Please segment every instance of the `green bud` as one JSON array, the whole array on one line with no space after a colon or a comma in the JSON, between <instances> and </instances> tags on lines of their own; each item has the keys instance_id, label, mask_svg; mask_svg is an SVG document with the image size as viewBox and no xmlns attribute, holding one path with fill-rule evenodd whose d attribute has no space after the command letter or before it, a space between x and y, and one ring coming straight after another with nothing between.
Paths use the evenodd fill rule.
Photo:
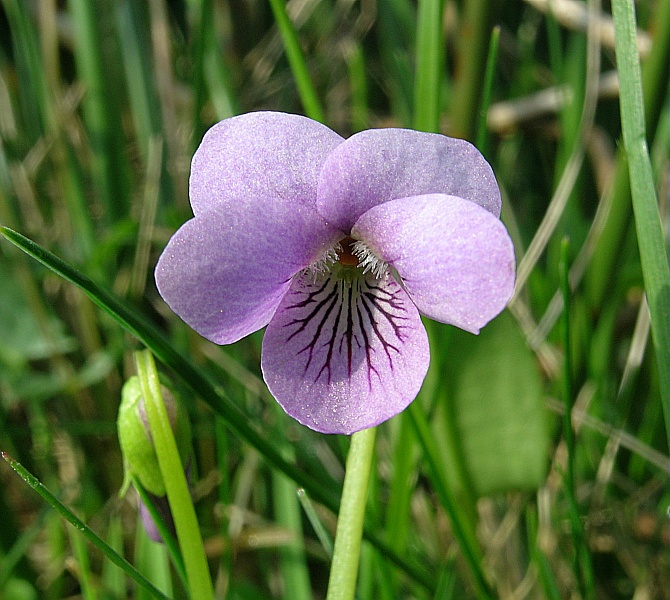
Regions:
<instances>
[{"instance_id":1,"label":"green bud","mask_svg":"<svg viewBox=\"0 0 670 600\"><path fill-rule=\"evenodd\" d=\"M126 471L126 479L125 488L130 475L135 476L146 490L156 496L164 496L166 492L150 432L148 420L141 392L140 379L133 375L122 387L122 398L117 421L118 434ZM187 413L166 387L161 385L163 399L182 462L186 468L190 450L191 430Z\"/></svg>"}]
</instances>

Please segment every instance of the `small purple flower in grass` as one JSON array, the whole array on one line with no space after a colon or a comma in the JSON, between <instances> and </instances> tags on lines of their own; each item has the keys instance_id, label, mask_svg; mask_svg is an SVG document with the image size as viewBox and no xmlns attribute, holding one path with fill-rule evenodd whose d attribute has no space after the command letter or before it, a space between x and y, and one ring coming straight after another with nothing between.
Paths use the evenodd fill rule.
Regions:
<instances>
[{"instance_id":1,"label":"small purple flower in grass","mask_svg":"<svg viewBox=\"0 0 670 600\"><path fill-rule=\"evenodd\" d=\"M367 130L345 139L319 123L298 115L261 111L228 119L210 128L193 158L190 182L190 199L195 217L182 226L168 244L156 267L157 287L169 306L188 324L206 338L220 344L229 344L267 325L260 364L269 390L290 416L319 432L349 434L378 424L401 412L416 397L429 366L429 346L419 314L475 333L504 308L513 291L515 264L513 245L499 217L502 200L491 168L472 144L440 135L400 129Z\"/></svg>"}]
</instances>

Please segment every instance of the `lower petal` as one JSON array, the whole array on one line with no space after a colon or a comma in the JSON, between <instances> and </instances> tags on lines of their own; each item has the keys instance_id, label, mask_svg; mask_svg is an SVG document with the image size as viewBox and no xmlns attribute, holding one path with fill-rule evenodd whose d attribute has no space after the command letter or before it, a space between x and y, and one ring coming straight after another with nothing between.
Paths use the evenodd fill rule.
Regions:
<instances>
[{"instance_id":1,"label":"lower petal","mask_svg":"<svg viewBox=\"0 0 670 600\"><path fill-rule=\"evenodd\" d=\"M295 279L268 326L263 343L262 367L265 380L271 392L287 413L304 425L321 432L348 434L377 425L402 411L416 397L427 371L429 360L428 339L417 310L405 292L393 278L360 277L351 281L329 277L315 281L306 274Z\"/></svg>"},{"instance_id":2,"label":"lower petal","mask_svg":"<svg viewBox=\"0 0 670 600\"><path fill-rule=\"evenodd\" d=\"M402 279L405 288L421 313L435 320L451 324L475 333L504 309L513 292L515 277L515 260L513 244L503 223L487 210L472 202L457 197L439 194L432 194L393 200L371 208L357 222L352 230L352 236L365 242L374 254L394 267Z\"/></svg>"}]
</instances>

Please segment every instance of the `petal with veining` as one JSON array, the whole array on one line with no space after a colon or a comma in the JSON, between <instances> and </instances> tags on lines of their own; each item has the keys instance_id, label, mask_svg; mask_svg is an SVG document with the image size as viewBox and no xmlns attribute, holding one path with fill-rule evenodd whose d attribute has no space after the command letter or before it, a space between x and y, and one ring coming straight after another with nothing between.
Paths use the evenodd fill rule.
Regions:
<instances>
[{"instance_id":1,"label":"petal with veining","mask_svg":"<svg viewBox=\"0 0 670 600\"><path fill-rule=\"evenodd\" d=\"M428 368L429 352L427 336L418 312L405 292L391 276L381 279L359 276L351 280L323 276L317 281L301 275L294 282L267 328L263 344L261 364L265 380L271 392L288 414L303 424L319 432L348 434L374 426L401 412L417 395Z\"/></svg>"}]
</instances>

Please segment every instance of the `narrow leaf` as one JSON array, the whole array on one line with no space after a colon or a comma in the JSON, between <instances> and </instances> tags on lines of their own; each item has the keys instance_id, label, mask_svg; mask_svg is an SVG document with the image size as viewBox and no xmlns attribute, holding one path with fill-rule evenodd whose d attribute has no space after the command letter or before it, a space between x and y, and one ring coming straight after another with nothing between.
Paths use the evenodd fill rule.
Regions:
<instances>
[{"instance_id":1,"label":"narrow leaf","mask_svg":"<svg viewBox=\"0 0 670 600\"><path fill-rule=\"evenodd\" d=\"M615 0L612 5L615 28L615 49L620 82L620 108L624 146L628 159L633 208L645 287L651 318L651 329L658 367L660 395L666 421L666 434L670 443L670 276L650 157L646 140L646 130L640 65L637 47L635 12L633 3L625 0Z\"/></svg>"},{"instance_id":2,"label":"narrow leaf","mask_svg":"<svg viewBox=\"0 0 670 600\"><path fill-rule=\"evenodd\" d=\"M17 461L8 456L5 452L1 452L2 457L17 474L50 505L64 518L97 547L115 564L124 570L131 578L157 598L168 598L157 589L131 564L118 554L101 538L82 521L66 506L62 503L35 477L29 472Z\"/></svg>"}]
</instances>

